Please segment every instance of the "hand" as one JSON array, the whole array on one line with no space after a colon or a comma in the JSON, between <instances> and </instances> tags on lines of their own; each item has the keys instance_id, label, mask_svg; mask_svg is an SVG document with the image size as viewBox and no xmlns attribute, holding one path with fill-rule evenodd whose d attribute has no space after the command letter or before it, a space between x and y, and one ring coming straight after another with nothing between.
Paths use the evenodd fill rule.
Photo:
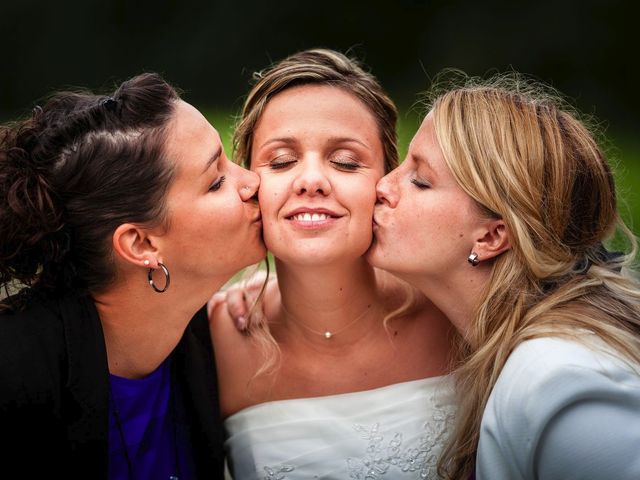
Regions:
<instances>
[{"instance_id":1,"label":"hand","mask_svg":"<svg viewBox=\"0 0 640 480\"><path fill-rule=\"evenodd\" d=\"M207 310L210 318L214 308L225 302L227 308L227 312L233 321L237 329L242 332L248 331L251 326L251 319L250 312L258 297L265 283L266 275L266 271L260 270L249 279L240 281L232 285L223 291L216 292L209 300ZM275 281L277 277L273 273L268 276L267 282Z\"/></svg>"}]
</instances>

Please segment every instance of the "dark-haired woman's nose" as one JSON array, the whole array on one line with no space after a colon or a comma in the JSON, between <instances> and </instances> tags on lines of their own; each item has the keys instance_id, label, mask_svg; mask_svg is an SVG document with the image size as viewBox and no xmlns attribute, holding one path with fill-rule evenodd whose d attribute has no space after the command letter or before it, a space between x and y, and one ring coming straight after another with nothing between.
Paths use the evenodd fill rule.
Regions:
<instances>
[{"instance_id":1,"label":"dark-haired woman's nose","mask_svg":"<svg viewBox=\"0 0 640 480\"><path fill-rule=\"evenodd\" d=\"M257 194L259 187L260 182L260 178L258 174L252 171L246 170L239 166L236 168L241 168L243 172L241 179L239 183L239 193L243 201L248 201L252 199L257 198Z\"/></svg>"}]
</instances>

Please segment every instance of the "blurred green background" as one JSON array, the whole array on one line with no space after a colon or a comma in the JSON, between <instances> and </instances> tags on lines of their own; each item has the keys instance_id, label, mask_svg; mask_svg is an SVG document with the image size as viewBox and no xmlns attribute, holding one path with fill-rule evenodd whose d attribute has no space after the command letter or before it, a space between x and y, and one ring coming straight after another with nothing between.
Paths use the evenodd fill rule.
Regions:
<instances>
[{"instance_id":1,"label":"blurred green background","mask_svg":"<svg viewBox=\"0 0 640 480\"><path fill-rule=\"evenodd\" d=\"M75 85L101 90L142 71L157 71L183 90L185 99L204 111L220 132L229 152L233 120L248 89L252 73L293 52L310 47L326 47L348 52L362 60L379 78L401 110L399 132L401 156L418 125L420 112L410 107L440 69L453 66L475 76L512 69L531 75L555 86L585 112L596 116L607 134L610 157L616 168L622 214L637 234L640 228L640 139L638 135L640 98L636 84L640 74L637 18L632 0L540 0L533 2L497 0L398 0L394 2L374 0L304 2L291 0L270 1L208 0L62 0L53 3L41 0L4 0L0 5L0 28L3 44L3 59L0 63L0 121L29 113L38 98L53 90Z\"/></svg>"}]
</instances>

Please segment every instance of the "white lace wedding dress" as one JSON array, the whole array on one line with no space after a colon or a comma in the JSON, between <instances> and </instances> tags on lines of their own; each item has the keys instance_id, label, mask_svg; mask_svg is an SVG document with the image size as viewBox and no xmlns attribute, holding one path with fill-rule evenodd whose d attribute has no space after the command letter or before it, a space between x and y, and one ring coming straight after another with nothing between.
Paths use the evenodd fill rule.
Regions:
<instances>
[{"instance_id":1,"label":"white lace wedding dress","mask_svg":"<svg viewBox=\"0 0 640 480\"><path fill-rule=\"evenodd\" d=\"M320 397L274 401L252 406L229 417L225 422L227 437L225 444L230 472L235 480L265 479L270 480L348 479L362 480L409 479L437 479L436 465L452 425L455 410L452 377L441 376L396 384L365 391Z\"/></svg>"}]
</instances>

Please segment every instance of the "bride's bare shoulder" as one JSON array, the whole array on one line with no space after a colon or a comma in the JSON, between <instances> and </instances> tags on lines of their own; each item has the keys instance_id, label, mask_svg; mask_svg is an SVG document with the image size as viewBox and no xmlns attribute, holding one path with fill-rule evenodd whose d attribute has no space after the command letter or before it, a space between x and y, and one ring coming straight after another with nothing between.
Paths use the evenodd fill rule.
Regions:
<instances>
[{"instance_id":1,"label":"bride's bare shoulder","mask_svg":"<svg viewBox=\"0 0 640 480\"><path fill-rule=\"evenodd\" d=\"M229 312L228 305L224 299L219 299L210 307L209 320L211 336L214 348L218 381L221 412L224 418L242 409L259 402L266 394L268 377L259 373L265 368L269 352L264 348L269 342L264 340L268 334L268 326L260 326L255 322L266 321L263 312L254 313L246 331L239 330ZM265 303L266 298L256 307L262 309Z\"/></svg>"}]
</instances>

